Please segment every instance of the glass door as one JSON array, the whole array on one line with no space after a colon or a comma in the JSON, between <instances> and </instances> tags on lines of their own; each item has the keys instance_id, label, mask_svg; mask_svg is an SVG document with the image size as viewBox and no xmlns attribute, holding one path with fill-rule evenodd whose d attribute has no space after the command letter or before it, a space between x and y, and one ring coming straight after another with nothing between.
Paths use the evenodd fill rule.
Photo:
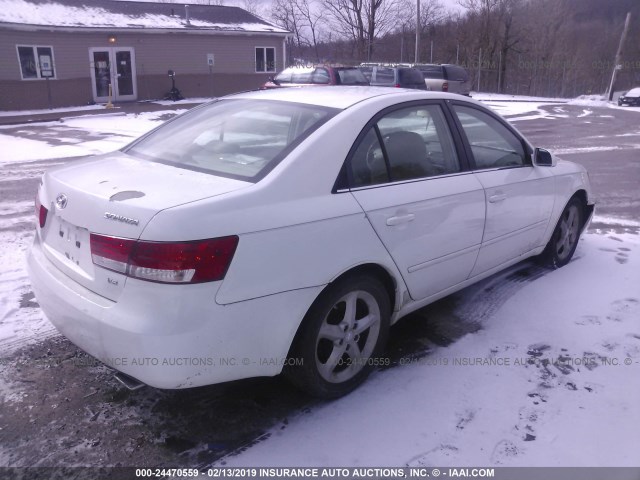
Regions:
<instances>
[{"instance_id":1,"label":"glass door","mask_svg":"<svg viewBox=\"0 0 640 480\"><path fill-rule=\"evenodd\" d=\"M129 47L90 48L90 56L92 87L94 102L107 102L109 98L109 85L111 85L111 101L137 100L137 92L134 49Z\"/></svg>"}]
</instances>

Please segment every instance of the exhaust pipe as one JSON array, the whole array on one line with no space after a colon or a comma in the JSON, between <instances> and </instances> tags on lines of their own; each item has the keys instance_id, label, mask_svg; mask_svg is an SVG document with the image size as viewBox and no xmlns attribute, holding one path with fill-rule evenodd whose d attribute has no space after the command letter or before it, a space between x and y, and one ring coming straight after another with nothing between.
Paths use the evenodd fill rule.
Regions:
<instances>
[{"instance_id":1,"label":"exhaust pipe","mask_svg":"<svg viewBox=\"0 0 640 480\"><path fill-rule=\"evenodd\" d=\"M131 391L137 390L145 386L145 384L134 378L128 375L121 372L117 372L114 376L116 380L117 380L124 386Z\"/></svg>"}]
</instances>

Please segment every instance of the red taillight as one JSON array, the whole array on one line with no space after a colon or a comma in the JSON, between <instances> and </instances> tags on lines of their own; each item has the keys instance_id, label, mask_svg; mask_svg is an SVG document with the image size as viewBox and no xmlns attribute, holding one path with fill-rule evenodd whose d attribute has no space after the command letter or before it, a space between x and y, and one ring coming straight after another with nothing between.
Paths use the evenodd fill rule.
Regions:
<instances>
[{"instance_id":1,"label":"red taillight","mask_svg":"<svg viewBox=\"0 0 640 480\"><path fill-rule=\"evenodd\" d=\"M41 204L39 198L39 194L37 194L35 201L35 214L39 221L40 228L43 228L45 226L48 212L48 209Z\"/></svg>"},{"instance_id":2,"label":"red taillight","mask_svg":"<svg viewBox=\"0 0 640 480\"><path fill-rule=\"evenodd\" d=\"M395 88L399 88L402 86L399 84L395 84L394 86Z\"/></svg>"},{"instance_id":3,"label":"red taillight","mask_svg":"<svg viewBox=\"0 0 640 480\"><path fill-rule=\"evenodd\" d=\"M448 92L448 86L449 88L448 82L444 82L442 85L442 91L444 92Z\"/></svg>"},{"instance_id":4,"label":"red taillight","mask_svg":"<svg viewBox=\"0 0 640 480\"><path fill-rule=\"evenodd\" d=\"M91 234L90 240L93 263L108 269L123 273L130 277L164 283L198 283L221 280L225 275L235 252L239 238L234 236L187 242L155 242L141 241Z\"/></svg>"},{"instance_id":5,"label":"red taillight","mask_svg":"<svg viewBox=\"0 0 640 480\"><path fill-rule=\"evenodd\" d=\"M91 234L90 237L90 246L93 263L102 267L122 273L126 274L130 255L136 240L128 239Z\"/></svg>"}]
</instances>

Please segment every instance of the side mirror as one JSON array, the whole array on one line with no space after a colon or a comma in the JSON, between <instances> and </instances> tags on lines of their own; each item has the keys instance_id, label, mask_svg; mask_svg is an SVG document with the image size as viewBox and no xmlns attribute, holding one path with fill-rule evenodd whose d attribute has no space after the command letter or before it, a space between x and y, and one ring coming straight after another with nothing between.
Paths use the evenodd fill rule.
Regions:
<instances>
[{"instance_id":1,"label":"side mirror","mask_svg":"<svg viewBox=\"0 0 640 480\"><path fill-rule=\"evenodd\" d=\"M540 148L536 148L534 152L534 164L540 166L546 166L553 167L556 165L556 161L550 152L544 149Z\"/></svg>"}]
</instances>

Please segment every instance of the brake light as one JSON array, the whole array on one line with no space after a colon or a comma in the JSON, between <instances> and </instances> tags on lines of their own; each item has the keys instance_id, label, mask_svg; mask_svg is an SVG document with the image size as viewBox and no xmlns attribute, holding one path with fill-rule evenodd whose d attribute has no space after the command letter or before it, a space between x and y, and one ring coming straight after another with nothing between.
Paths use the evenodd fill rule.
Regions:
<instances>
[{"instance_id":1,"label":"brake light","mask_svg":"<svg viewBox=\"0 0 640 480\"><path fill-rule=\"evenodd\" d=\"M139 241L95 234L91 234L90 239L92 258L94 264L126 275L133 278L162 283L199 283L220 280L224 278L233 257L239 240L237 236L232 236L188 242L159 242Z\"/></svg>"},{"instance_id":2,"label":"brake light","mask_svg":"<svg viewBox=\"0 0 640 480\"><path fill-rule=\"evenodd\" d=\"M448 82L444 82L442 85L442 91L444 92L448 92L448 86L449 88Z\"/></svg>"},{"instance_id":3,"label":"brake light","mask_svg":"<svg viewBox=\"0 0 640 480\"><path fill-rule=\"evenodd\" d=\"M39 198L39 192L35 199L35 214L38 219L40 228L42 228L45 226L48 212L48 209L41 204Z\"/></svg>"}]
</instances>

